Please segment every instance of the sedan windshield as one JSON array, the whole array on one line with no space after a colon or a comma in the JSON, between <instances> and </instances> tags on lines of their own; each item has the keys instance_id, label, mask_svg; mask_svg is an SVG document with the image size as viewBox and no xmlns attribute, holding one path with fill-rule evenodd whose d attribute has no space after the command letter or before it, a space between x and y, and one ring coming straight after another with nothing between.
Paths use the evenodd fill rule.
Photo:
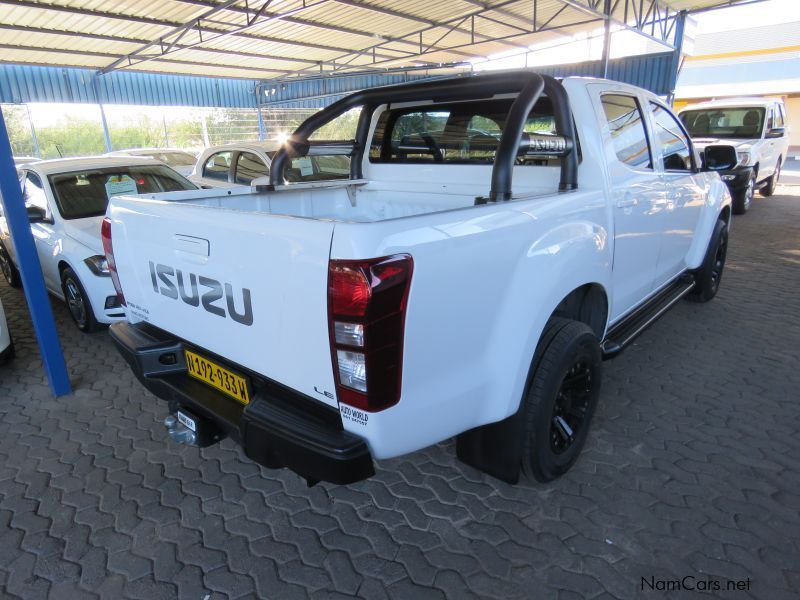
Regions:
<instances>
[{"instance_id":1,"label":"sedan windshield","mask_svg":"<svg viewBox=\"0 0 800 600\"><path fill-rule=\"evenodd\" d=\"M105 215L109 198L117 195L166 192L197 189L195 185L168 167L156 165L144 165L142 166L101 168L51 175L49 179L59 212L64 219L77 219Z\"/></svg>"},{"instance_id":2,"label":"sedan windshield","mask_svg":"<svg viewBox=\"0 0 800 600\"><path fill-rule=\"evenodd\" d=\"M747 139L760 138L764 121L765 109L761 107L731 107L684 111L679 116L687 128L691 137L738 138Z\"/></svg>"}]
</instances>

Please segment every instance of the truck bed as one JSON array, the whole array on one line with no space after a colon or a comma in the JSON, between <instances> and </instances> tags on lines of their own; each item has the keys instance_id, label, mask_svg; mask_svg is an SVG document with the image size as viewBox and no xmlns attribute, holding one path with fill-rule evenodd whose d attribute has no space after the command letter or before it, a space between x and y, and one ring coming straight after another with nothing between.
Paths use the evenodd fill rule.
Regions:
<instances>
[{"instance_id":1,"label":"truck bed","mask_svg":"<svg viewBox=\"0 0 800 600\"><path fill-rule=\"evenodd\" d=\"M476 199L484 190L476 190L475 184L439 183L433 191L430 183L416 184L405 181L387 181L349 180L345 182L337 181L279 186L269 191L260 191L256 188L213 189L145 195L137 197L201 207L296 217L337 222L367 223L473 207ZM526 198L552 194L553 187L543 186L524 190L520 196Z\"/></svg>"}]
</instances>

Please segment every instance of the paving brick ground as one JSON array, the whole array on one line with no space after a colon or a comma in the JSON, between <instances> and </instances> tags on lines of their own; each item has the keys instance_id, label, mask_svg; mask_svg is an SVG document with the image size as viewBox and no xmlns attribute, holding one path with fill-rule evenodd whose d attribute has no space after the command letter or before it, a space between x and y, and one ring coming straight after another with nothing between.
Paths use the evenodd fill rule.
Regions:
<instances>
[{"instance_id":1,"label":"paving brick ground","mask_svg":"<svg viewBox=\"0 0 800 600\"><path fill-rule=\"evenodd\" d=\"M642 592L642 577L669 580L686 576L723 582L750 578L750 592L718 593L729 598L797 599L800 580L800 189L783 188L781 196L757 199L751 213L735 220L727 268L719 297L709 305L682 303L617 360L607 364L601 402L585 452L570 474L552 485L504 485L455 461L452 442L381 464L376 478L344 488L322 484L310 489L294 474L254 466L230 441L202 451L170 443L161 424L166 409L136 382L104 333L87 336L76 332L61 304L53 303L75 389L73 396L53 400L46 385L22 294L1 284L0 291L17 343L18 359L0 370L0 595L4 598L245 598L535 598L686 597L686 593Z\"/></svg>"}]
</instances>

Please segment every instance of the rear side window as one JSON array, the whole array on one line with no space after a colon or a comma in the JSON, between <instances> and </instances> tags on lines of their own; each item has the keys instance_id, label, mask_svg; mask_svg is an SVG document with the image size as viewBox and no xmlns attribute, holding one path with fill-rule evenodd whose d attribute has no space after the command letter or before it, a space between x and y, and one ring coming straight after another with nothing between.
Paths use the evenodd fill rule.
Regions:
<instances>
[{"instance_id":1,"label":"rear side window","mask_svg":"<svg viewBox=\"0 0 800 600\"><path fill-rule=\"evenodd\" d=\"M634 168L653 169L652 160L646 131L641 111L637 100L632 96L616 94L604 94L601 100L604 112L610 131L615 152L620 161Z\"/></svg>"},{"instance_id":2,"label":"rear side window","mask_svg":"<svg viewBox=\"0 0 800 600\"><path fill-rule=\"evenodd\" d=\"M232 151L223 151L211 155L207 160L203 168L203 177L224 181L228 181L228 176L233 153Z\"/></svg>"},{"instance_id":3,"label":"rear side window","mask_svg":"<svg viewBox=\"0 0 800 600\"><path fill-rule=\"evenodd\" d=\"M651 101L650 105L655 123L655 135L659 142L664 169L671 171L692 171L692 166L690 144L688 139L675 117L665 108Z\"/></svg>"},{"instance_id":4,"label":"rear side window","mask_svg":"<svg viewBox=\"0 0 800 600\"><path fill-rule=\"evenodd\" d=\"M492 99L487 100L440 104L432 106L384 110L380 117L371 144L369 157L371 162L464 164L492 165L513 99ZM551 101L546 96L539 100L527 119L524 129L525 134L548 138L557 138ZM516 162L521 165L558 165L558 158L539 155L520 155Z\"/></svg>"},{"instance_id":5,"label":"rear side window","mask_svg":"<svg viewBox=\"0 0 800 600\"><path fill-rule=\"evenodd\" d=\"M235 182L241 184L248 185L256 178L268 176L269 170L265 164L256 154L248 152L240 152L237 162L235 173Z\"/></svg>"}]
</instances>

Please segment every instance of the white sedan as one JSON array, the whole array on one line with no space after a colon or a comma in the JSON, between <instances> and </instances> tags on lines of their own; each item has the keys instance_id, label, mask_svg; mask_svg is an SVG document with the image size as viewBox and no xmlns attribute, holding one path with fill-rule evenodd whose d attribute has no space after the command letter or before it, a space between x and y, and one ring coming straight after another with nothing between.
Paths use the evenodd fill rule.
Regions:
<instances>
[{"instance_id":1,"label":"white sedan","mask_svg":"<svg viewBox=\"0 0 800 600\"><path fill-rule=\"evenodd\" d=\"M249 186L254 179L268 177L272 158L281 147L281 142L274 140L261 142L240 142L207 148L201 154L189 179L205 188L227 188ZM294 182L349 178L350 172L350 158L343 155L331 155L327 156L309 156L292 159L284 174L287 181Z\"/></svg>"},{"instance_id":2,"label":"white sedan","mask_svg":"<svg viewBox=\"0 0 800 600\"><path fill-rule=\"evenodd\" d=\"M14 346L10 334L2 302L0 300L0 365L7 363L14 358Z\"/></svg>"},{"instance_id":3,"label":"white sedan","mask_svg":"<svg viewBox=\"0 0 800 600\"><path fill-rule=\"evenodd\" d=\"M93 157L87 158L47 160L19 167L20 182L46 286L50 293L67 302L71 316L80 330L90 332L124 318L124 312L114 288L106 261L101 236L101 224L110 197L119 194L149 193L197 189L195 185L166 165L153 159L129 157ZM9 285L18 288L21 284L15 248L4 215L0 214L0 269Z\"/></svg>"}]
</instances>

